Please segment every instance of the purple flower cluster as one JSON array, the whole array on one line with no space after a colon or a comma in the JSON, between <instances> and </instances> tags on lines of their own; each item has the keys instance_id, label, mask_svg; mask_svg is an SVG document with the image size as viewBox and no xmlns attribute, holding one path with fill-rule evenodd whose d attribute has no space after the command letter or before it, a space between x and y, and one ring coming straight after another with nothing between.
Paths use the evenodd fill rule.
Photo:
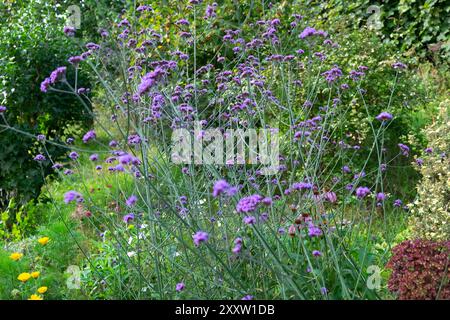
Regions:
<instances>
[{"instance_id":1,"label":"purple flower cluster","mask_svg":"<svg viewBox=\"0 0 450 320\"><path fill-rule=\"evenodd\" d=\"M126 205L129 207L131 207L135 205L137 203L138 199L135 195L131 195L126 201Z\"/></svg>"},{"instance_id":2,"label":"purple flower cluster","mask_svg":"<svg viewBox=\"0 0 450 320\"><path fill-rule=\"evenodd\" d=\"M63 66L64 67L59 67L53 71L50 75L51 76L47 78L41 83L40 88L42 92L47 92L50 85L54 84L58 81L63 80L65 77L67 68Z\"/></svg>"},{"instance_id":3,"label":"purple flower cluster","mask_svg":"<svg viewBox=\"0 0 450 320\"><path fill-rule=\"evenodd\" d=\"M225 180L221 179L222 180L218 180L214 185L212 195L214 196L212 197L217 197L221 195L222 194L224 194L230 197L231 197L238 192L237 188L232 186L228 184Z\"/></svg>"},{"instance_id":4,"label":"purple flower cluster","mask_svg":"<svg viewBox=\"0 0 450 320\"><path fill-rule=\"evenodd\" d=\"M370 189L366 187L358 187L356 190L356 196L360 199L364 198L365 197L370 194Z\"/></svg>"},{"instance_id":5,"label":"purple flower cluster","mask_svg":"<svg viewBox=\"0 0 450 320\"><path fill-rule=\"evenodd\" d=\"M382 112L375 118L379 121L388 121L393 119L393 117L390 113L386 112Z\"/></svg>"},{"instance_id":6,"label":"purple flower cluster","mask_svg":"<svg viewBox=\"0 0 450 320\"><path fill-rule=\"evenodd\" d=\"M64 26L63 30L64 34L68 36L68 37L72 37L75 36L76 29L74 27L68 26Z\"/></svg>"},{"instance_id":7,"label":"purple flower cluster","mask_svg":"<svg viewBox=\"0 0 450 320\"><path fill-rule=\"evenodd\" d=\"M401 154L405 156L408 156L409 154L410 149L407 145L400 143L399 142L398 146L400 149Z\"/></svg>"},{"instance_id":8,"label":"purple flower cluster","mask_svg":"<svg viewBox=\"0 0 450 320\"><path fill-rule=\"evenodd\" d=\"M178 283L176 285L176 291L179 292L183 291L185 288L185 284L182 282Z\"/></svg>"},{"instance_id":9,"label":"purple flower cluster","mask_svg":"<svg viewBox=\"0 0 450 320\"><path fill-rule=\"evenodd\" d=\"M242 246L242 238L239 237L234 240L234 246L232 250L232 253L237 254L239 254L241 252Z\"/></svg>"},{"instance_id":10,"label":"purple flower cluster","mask_svg":"<svg viewBox=\"0 0 450 320\"><path fill-rule=\"evenodd\" d=\"M243 222L248 225L252 225L256 223L256 218L253 216L246 216L243 218Z\"/></svg>"},{"instance_id":11,"label":"purple flower cluster","mask_svg":"<svg viewBox=\"0 0 450 320\"><path fill-rule=\"evenodd\" d=\"M203 243L207 242L209 238L209 234L207 232L201 231L197 231L193 236L193 241L195 245L195 246L199 246L202 242Z\"/></svg>"},{"instance_id":12,"label":"purple flower cluster","mask_svg":"<svg viewBox=\"0 0 450 320\"><path fill-rule=\"evenodd\" d=\"M46 160L46 157L44 155L40 154L39 154L35 156L34 159L36 161L41 162Z\"/></svg>"},{"instance_id":13,"label":"purple flower cluster","mask_svg":"<svg viewBox=\"0 0 450 320\"><path fill-rule=\"evenodd\" d=\"M71 202L75 201L79 203L84 201L83 198L81 194L77 192L72 190L73 191L68 191L64 196L64 202L67 204Z\"/></svg>"},{"instance_id":14,"label":"purple flower cluster","mask_svg":"<svg viewBox=\"0 0 450 320\"><path fill-rule=\"evenodd\" d=\"M89 142L89 141L94 139L96 138L96 134L94 130L91 130L89 131L83 136L82 141L85 143Z\"/></svg>"},{"instance_id":15,"label":"purple flower cluster","mask_svg":"<svg viewBox=\"0 0 450 320\"><path fill-rule=\"evenodd\" d=\"M315 28L311 27L306 27L301 33L299 36L300 39L303 39L314 36L318 36L327 37L328 35L325 31L321 30L316 30Z\"/></svg>"},{"instance_id":16,"label":"purple flower cluster","mask_svg":"<svg viewBox=\"0 0 450 320\"><path fill-rule=\"evenodd\" d=\"M250 196L240 199L236 206L236 209L238 213L247 213L255 211L259 203L262 201L263 197L257 194L255 194Z\"/></svg>"},{"instance_id":17,"label":"purple flower cluster","mask_svg":"<svg viewBox=\"0 0 450 320\"><path fill-rule=\"evenodd\" d=\"M124 222L128 224L129 223L133 220L135 219L135 218L134 214L130 213L131 214L126 214L122 219Z\"/></svg>"}]
</instances>

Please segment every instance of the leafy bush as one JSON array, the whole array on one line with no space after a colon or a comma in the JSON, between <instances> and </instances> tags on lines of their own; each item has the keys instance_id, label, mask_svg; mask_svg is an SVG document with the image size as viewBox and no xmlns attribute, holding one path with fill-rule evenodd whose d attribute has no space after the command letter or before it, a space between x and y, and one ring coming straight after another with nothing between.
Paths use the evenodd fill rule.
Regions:
<instances>
[{"instance_id":1,"label":"leafy bush","mask_svg":"<svg viewBox=\"0 0 450 320\"><path fill-rule=\"evenodd\" d=\"M346 24L357 29L370 24L380 23L379 28L384 40L392 43L403 51L410 51L407 55L412 56L414 52L421 57L428 57L439 63L448 63L450 55L450 23L448 17L450 13L450 6L448 1L443 0L427 1L423 0L417 1L408 1L388 0L377 2L365 0L352 1L351 5L348 1L340 0L321 1L311 0L306 4L314 8L319 17L325 20Z\"/></svg>"},{"instance_id":2,"label":"leafy bush","mask_svg":"<svg viewBox=\"0 0 450 320\"><path fill-rule=\"evenodd\" d=\"M46 145L46 151L55 160L59 159L64 152L61 144L65 136L76 133L68 131L69 127L92 125L92 118L87 110L79 106L79 97L54 93L45 95L40 91L39 84L43 75L47 74L53 69L55 64L66 64L67 54L78 46L74 43L67 41L61 29L64 23L64 18L56 7L46 1L33 0L33 1L2 2L0 6L1 19L0 38L0 65L2 72L0 84L0 104L6 106L8 111L0 119L0 128L13 126L15 130L3 131L0 137L0 207L5 208L13 197L19 205L37 197L46 175L50 173L50 160L38 163L32 158L42 151L43 145L37 139L37 135L42 134L48 139L52 139L53 143ZM84 87L89 86L86 75L79 75L79 85ZM90 109L90 104L87 99L81 97ZM18 132L27 131L27 135ZM68 76L74 76L71 71Z\"/></svg>"},{"instance_id":3,"label":"leafy bush","mask_svg":"<svg viewBox=\"0 0 450 320\"><path fill-rule=\"evenodd\" d=\"M31 200L27 203L21 206L17 206L14 199L10 199L8 206L4 211L0 211L0 240L19 240L27 234L29 234L35 230L36 226L46 218L40 215L35 204L34 200Z\"/></svg>"},{"instance_id":4,"label":"leafy bush","mask_svg":"<svg viewBox=\"0 0 450 320\"><path fill-rule=\"evenodd\" d=\"M423 151L423 156L416 159L416 167L423 177L417 187L418 198L411 206L412 210L411 225L414 237L432 240L446 240L450 239L450 159L449 155L450 151L450 121L448 120L449 104L449 100L442 102L442 110L440 118L424 130L427 138L429 142L429 146Z\"/></svg>"},{"instance_id":5,"label":"leafy bush","mask_svg":"<svg viewBox=\"0 0 450 320\"><path fill-rule=\"evenodd\" d=\"M436 242L417 239L413 241L409 240L405 241L393 248L393 255L387 265L388 268L392 269L392 273L388 283L389 290L393 292L402 300L432 300L437 299L450 300L450 285L449 281L450 277L449 261L450 251L450 241Z\"/></svg>"}]
</instances>

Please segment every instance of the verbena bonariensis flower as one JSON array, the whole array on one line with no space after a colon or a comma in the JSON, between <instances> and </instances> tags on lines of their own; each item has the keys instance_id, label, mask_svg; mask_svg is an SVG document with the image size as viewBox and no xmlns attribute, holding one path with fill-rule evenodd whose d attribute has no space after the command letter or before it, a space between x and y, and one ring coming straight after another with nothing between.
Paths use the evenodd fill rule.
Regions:
<instances>
[{"instance_id":1,"label":"verbena bonariensis flower","mask_svg":"<svg viewBox=\"0 0 450 320\"><path fill-rule=\"evenodd\" d=\"M308 37L315 36L321 36L326 37L327 35L327 33L325 31L321 30L316 30L315 28L311 27L306 27L301 33L299 36L300 39L304 39Z\"/></svg>"},{"instance_id":2,"label":"verbena bonariensis flower","mask_svg":"<svg viewBox=\"0 0 450 320\"><path fill-rule=\"evenodd\" d=\"M407 156L409 155L410 148L407 145L400 143L399 142L398 146L400 149L402 155Z\"/></svg>"},{"instance_id":3,"label":"verbena bonariensis flower","mask_svg":"<svg viewBox=\"0 0 450 320\"><path fill-rule=\"evenodd\" d=\"M63 166L63 165L59 163L54 163L56 164L52 165L52 169L53 169L57 170L62 168Z\"/></svg>"},{"instance_id":4,"label":"verbena bonariensis flower","mask_svg":"<svg viewBox=\"0 0 450 320\"><path fill-rule=\"evenodd\" d=\"M149 11L153 11L153 8L149 5L141 5L137 7L136 11L141 12Z\"/></svg>"},{"instance_id":5,"label":"verbena bonariensis flower","mask_svg":"<svg viewBox=\"0 0 450 320\"><path fill-rule=\"evenodd\" d=\"M60 67L59 67L53 71L50 75L50 83L53 84L60 80L64 79L64 76L65 78L67 68L64 66Z\"/></svg>"},{"instance_id":6,"label":"verbena bonariensis flower","mask_svg":"<svg viewBox=\"0 0 450 320\"><path fill-rule=\"evenodd\" d=\"M396 62L392 64L392 66L395 70L396 69L402 70L407 68L406 64L400 62Z\"/></svg>"},{"instance_id":7,"label":"verbena bonariensis flower","mask_svg":"<svg viewBox=\"0 0 450 320\"><path fill-rule=\"evenodd\" d=\"M312 184L307 182L297 182L299 183L294 183L291 188L293 190L300 191L307 190L311 190L312 188Z\"/></svg>"},{"instance_id":8,"label":"verbena bonariensis flower","mask_svg":"<svg viewBox=\"0 0 450 320\"><path fill-rule=\"evenodd\" d=\"M0 113L4 113L7 109L5 106L0 106Z\"/></svg>"},{"instance_id":9,"label":"verbena bonariensis flower","mask_svg":"<svg viewBox=\"0 0 450 320\"><path fill-rule=\"evenodd\" d=\"M68 61L71 64L76 68L78 68L79 63L84 60L83 57L79 56L73 56L69 58Z\"/></svg>"},{"instance_id":10,"label":"verbena bonariensis flower","mask_svg":"<svg viewBox=\"0 0 450 320\"><path fill-rule=\"evenodd\" d=\"M334 82L338 79L343 76L341 69L336 66L331 69L321 74L325 77L326 81L330 83Z\"/></svg>"},{"instance_id":11,"label":"verbena bonariensis flower","mask_svg":"<svg viewBox=\"0 0 450 320\"><path fill-rule=\"evenodd\" d=\"M400 199L396 199L393 204L395 207L400 207L404 204L403 203Z\"/></svg>"},{"instance_id":12,"label":"verbena bonariensis flower","mask_svg":"<svg viewBox=\"0 0 450 320\"><path fill-rule=\"evenodd\" d=\"M246 216L243 218L243 222L248 225L252 225L256 223L256 218L253 216Z\"/></svg>"},{"instance_id":13,"label":"verbena bonariensis flower","mask_svg":"<svg viewBox=\"0 0 450 320\"><path fill-rule=\"evenodd\" d=\"M375 118L380 121L385 121L392 120L393 116L390 113L386 112L382 112Z\"/></svg>"},{"instance_id":14,"label":"verbena bonariensis flower","mask_svg":"<svg viewBox=\"0 0 450 320\"><path fill-rule=\"evenodd\" d=\"M311 237L318 237L322 235L323 233L321 229L313 224L314 223L309 223L308 228L308 236Z\"/></svg>"},{"instance_id":15,"label":"verbena bonariensis flower","mask_svg":"<svg viewBox=\"0 0 450 320\"><path fill-rule=\"evenodd\" d=\"M128 224L129 223L133 220L135 219L135 218L134 214L130 213L131 214L127 214L123 217L123 221Z\"/></svg>"},{"instance_id":16,"label":"verbena bonariensis flower","mask_svg":"<svg viewBox=\"0 0 450 320\"><path fill-rule=\"evenodd\" d=\"M75 35L76 29L74 27L68 26L64 26L63 30L64 34L65 34L70 37L76 36Z\"/></svg>"},{"instance_id":17,"label":"verbena bonariensis flower","mask_svg":"<svg viewBox=\"0 0 450 320\"><path fill-rule=\"evenodd\" d=\"M195 245L195 246L199 246L202 243L207 242L209 238L209 234L207 232L201 231L197 231L193 236L193 241Z\"/></svg>"},{"instance_id":18,"label":"verbena bonariensis flower","mask_svg":"<svg viewBox=\"0 0 450 320\"><path fill-rule=\"evenodd\" d=\"M82 140L84 143L90 142L88 141L92 140L96 138L96 132L93 130L88 131L83 137Z\"/></svg>"},{"instance_id":19,"label":"verbena bonariensis flower","mask_svg":"<svg viewBox=\"0 0 450 320\"><path fill-rule=\"evenodd\" d=\"M323 196L325 197L323 198L331 203L336 203L337 201L337 196L335 192L329 191L327 192L325 192Z\"/></svg>"},{"instance_id":20,"label":"verbena bonariensis flower","mask_svg":"<svg viewBox=\"0 0 450 320\"><path fill-rule=\"evenodd\" d=\"M223 193L230 188L230 186L225 180L221 179L216 182L213 187L213 191L212 193L213 197L217 197L221 195Z\"/></svg>"},{"instance_id":21,"label":"verbena bonariensis flower","mask_svg":"<svg viewBox=\"0 0 450 320\"><path fill-rule=\"evenodd\" d=\"M131 134L128 138L128 144L131 145L136 145L140 144L142 140L140 136L136 134L132 135Z\"/></svg>"},{"instance_id":22,"label":"verbena bonariensis flower","mask_svg":"<svg viewBox=\"0 0 450 320\"><path fill-rule=\"evenodd\" d=\"M360 199L364 198L365 197L370 194L370 189L366 187L358 187L356 190L356 196Z\"/></svg>"},{"instance_id":23,"label":"verbena bonariensis flower","mask_svg":"<svg viewBox=\"0 0 450 320\"><path fill-rule=\"evenodd\" d=\"M257 194L255 194L250 196L240 199L236 206L236 209L238 213L246 213L255 211L258 205L261 201L263 197Z\"/></svg>"},{"instance_id":24,"label":"verbena bonariensis flower","mask_svg":"<svg viewBox=\"0 0 450 320\"><path fill-rule=\"evenodd\" d=\"M72 190L65 193L64 198L64 202L67 204L74 201L79 202L83 202L83 198L81 194L77 192Z\"/></svg>"},{"instance_id":25,"label":"verbena bonariensis flower","mask_svg":"<svg viewBox=\"0 0 450 320\"><path fill-rule=\"evenodd\" d=\"M93 51L99 50L101 48L100 45L90 42L91 43L87 43L86 46L86 48Z\"/></svg>"},{"instance_id":26,"label":"verbena bonariensis flower","mask_svg":"<svg viewBox=\"0 0 450 320\"><path fill-rule=\"evenodd\" d=\"M41 162L46 160L46 157L44 155L40 154L39 154L35 156L34 159L36 161Z\"/></svg>"},{"instance_id":27,"label":"verbena bonariensis flower","mask_svg":"<svg viewBox=\"0 0 450 320\"><path fill-rule=\"evenodd\" d=\"M376 198L377 201L381 202L385 200L386 198L386 197L385 193L379 192L381 193L377 193Z\"/></svg>"},{"instance_id":28,"label":"verbena bonariensis flower","mask_svg":"<svg viewBox=\"0 0 450 320\"><path fill-rule=\"evenodd\" d=\"M237 193L238 189L228 184L225 180L221 179L222 180L218 180L214 185L212 194L214 196L212 197L217 197L221 195L221 194L225 194L226 196L231 197Z\"/></svg>"},{"instance_id":29,"label":"verbena bonariensis flower","mask_svg":"<svg viewBox=\"0 0 450 320\"><path fill-rule=\"evenodd\" d=\"M216 4L218 3L214 3L211 5L208 4L205 11L204 19L209 19L217 16L215 11L218 5Z\"/></svg>"},{"instance_id":30,"label":"verbena bonariensis flower","mask_svg":"<svg viewBox=\"0 0 450 320\"><path fill-rule=\"evenodd\" d=\"M322 253L318 250L313 250L312 253L313 256L318 257L322 256Z\"/></svg>"},{"instance_id":31,"label":"verbena bonariensis flower","mask_svg":"<svg viewBox=\"0 0 450 320\"><path fill-rule=\"evenodd\" d=\"M73 151L69 154L69 157L73 160L79 159L78 158L79 156L77 152Z\"/></svg>"},{"instance_id":32,"label":"verbena bonariensis flower","mask_svg":"<svg viewBox=\"0 0 450 320\"><path fill-rule=\"evenodd\" d=\"M185 285L183 282L179 282L181 283L177 283L176 286L176 290L177 292L181 292L183 289L184 291Z\"/></svg>"},{"instance_id":33,"label":"verbena bonariensis flower","mask_svg":"<svg viewBox=\"0 0 450 320\"><path fill-rule=\"evenodd\" d=\"M137 202L138 198L134 195L132 195L126 200L126 204L129 208L130 207L134 206Z\"/></svg>"}]
</instances>

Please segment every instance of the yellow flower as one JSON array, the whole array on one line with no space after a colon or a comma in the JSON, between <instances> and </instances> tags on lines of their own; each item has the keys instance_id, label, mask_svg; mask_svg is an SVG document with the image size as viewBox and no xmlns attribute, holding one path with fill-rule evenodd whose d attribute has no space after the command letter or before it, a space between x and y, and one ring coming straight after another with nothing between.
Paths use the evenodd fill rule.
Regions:
<instances>
[{"instance_id":1,"label":"yellow flower","mask_svg":"<svg viewBox=\"0 0 450 320\"><path fill-rule=\"evenodd\" d=\"M40 276L40 272L38 271L33 272L31 273L31 277L33 277L35 279L39 277Z\"/></svg>"},{"instance_id":2,"label":"yellow flower","mask_svg":"<svg viewBox=\"0 0 450 320\"><path fill-rule=\"evenodd\" d=\"M31 277L31 274L29 273L21 273L18 277L17 279L23 282L24 282L28 281Z\"/></svg>"},{"instance_id":3,"label":"yellow flower","mask_svg":"<svg viewBox=\"0 0 450 320\"><path fill-rule=\"evenodd\" d=\"M49 287L43 286L39 288L38 287L37 291L39 294L43 294L47 292L48 288Z\"/></svg>"},{"instance_id":4,"label":"yellow flower","mask_svg":"<svg viewBox=\"0 0 450 320\"><path fill-rule=\"evenodd\" d=\"M30 300L43 300L43 297L39 295L33 294L27 299Z\"/></svg>"},{"instance_id":5,"label":"yellow flower","mask_svg":"<svg viewBox=\"0 0 450 320\"><path fill-rule=\"evenodd\" d=\"M20 260L23 256L23 254L22 253L14 252L16 253L12 253L10 256L10 259L15 260L13 261L17 261Z\"/></svg>"},{"instance_id":6,"label":"yellow flower","mask_svg":"<svg viewBox=\"0 0 450 320\"><path fill-rule=\"evenodd\" d=\"M38 242L42 245L46 245L49 241L50 240L49 237L43 237L39 239L38 238Z\"/></svg>"}]
</instances>

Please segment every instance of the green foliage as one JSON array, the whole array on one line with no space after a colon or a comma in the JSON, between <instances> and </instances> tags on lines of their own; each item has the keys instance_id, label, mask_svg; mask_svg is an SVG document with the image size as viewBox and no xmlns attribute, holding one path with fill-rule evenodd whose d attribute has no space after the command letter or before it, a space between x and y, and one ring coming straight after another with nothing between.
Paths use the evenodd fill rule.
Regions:
<instances>
[{"instance_id":1,"label":"green foliage","mask_svg":"<svg viewBox=\"0 0 450 320\"><path fill-rule=\"evenodd\" d=\"M7 125L29 133L29 135L23 135L11 130L3 131L0 137L0 188L1 192L0 207L6 206L10 198L14 197L19 205L25 203L38 195L45 176L50 173L50 160L39 164L32 160L35 154L44 151L41 144L37 143L35 138L36 134L43 134L57 143L61 142L66 129L71 125L79 124L86 126L92 123L90 115L83 109L75 96L52 93L45 94L40 91L40 84L58 65L67 65L67 60L77 47L74 43L69 42L63 34L64 18L58 8L44 1L34 0L30 1L7 2L0 5L1 26L0 31L0 67L2 71L0 78L0 103L8 108L5 118L0 120L0 125ZM64 150L53 143L47 150L54 162L63 154ZM79 76L79 86L90 87L86 76Z\"/></svg>"},{"instance_id":2,"label":"green foliage","mask_svg":"<svg viewBox=\"0 0 450 320\"><path fill-rule=\"evenodd\" d=\"M0 211L0 240L20 240L26 235L34 231L39 222L43 222L43 218L36 205L34 200L31 200L25 204L20 206L17 205L13 197L9 202L8 207L4 211Z\"/></svg>"},{"instance_id":3,"label":"green foliage","mask_svg":"<svg viewBox=\"0 0 450 320\"><path fill-rule=\"evenodd\" d=\"M445 0L418 0L414 1L406 0L389 0L376 2L367 0L350 1L336 0L323 1L309 0L306 4L315 8L318 18L333 23L342 23L351 28L359 28L375 22L378 18L381 24L379 29L384 40L392 43L403 52L408 51L409 56L413 55L431 59L438 63L448 63L450 56L450 22L449 18L450 12L450 3ZM379 8L379 17L378 11L374 6Z\"/></svg>"},{"instance_id":4,"label":"green foliage","mask_svg":"<svg viewBox=\"0 0 450 320\"><path fill-rule=\"evenodd\" d=\"M419 158L424 164L418 165L418 169L422 176L421 180L417 187L418 199L411 205L413 215L410 222L413 235L416 238L441 241L450 239L450 131L450 122L448 119L448 114L450 110L448 99L441 104L442 113L436 122L426 128L425 133L429 142L429 148L428 152L423 152L423 156Z\"/></svg>"}]
</instances>

